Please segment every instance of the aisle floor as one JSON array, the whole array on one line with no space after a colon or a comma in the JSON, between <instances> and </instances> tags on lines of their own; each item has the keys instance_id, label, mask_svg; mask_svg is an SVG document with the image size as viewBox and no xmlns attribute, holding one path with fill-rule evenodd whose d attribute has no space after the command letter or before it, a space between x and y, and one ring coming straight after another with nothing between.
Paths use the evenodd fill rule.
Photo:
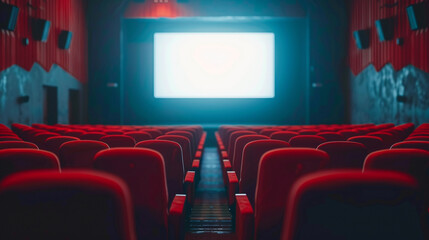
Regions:
<instances>
[{"instance_id":1,"label":"aisle floor","mask_svg":"<svg viewBox=\"0 0 429 240\"><path fill-rule=\"evenodd\" d=\"M188 232L186 236L186 240L203 239L226 239L235 239L235 236L233 226L232 215L228 206L226 189L222 178L222 174L218 152L216 148L205 148L200 168L200 181L196 188L195 201L188 218Z\"/></svg>"}]
</instances>

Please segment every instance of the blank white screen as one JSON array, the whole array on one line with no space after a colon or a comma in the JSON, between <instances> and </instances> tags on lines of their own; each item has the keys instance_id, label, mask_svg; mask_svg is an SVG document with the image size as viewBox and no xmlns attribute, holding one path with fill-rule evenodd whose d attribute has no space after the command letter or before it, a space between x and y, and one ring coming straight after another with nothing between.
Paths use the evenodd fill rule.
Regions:
<instances>
[{"instance_id":1,"label":"blank white screen","mask_svg":"<svg viewBox=\"0 0 429 240\"><path fill-rule=\"evenodd\" d=\"M154 98L274 98L274 84L274 56L275 38L273 33L154 33Z\"/></svg>"}]
</instances>

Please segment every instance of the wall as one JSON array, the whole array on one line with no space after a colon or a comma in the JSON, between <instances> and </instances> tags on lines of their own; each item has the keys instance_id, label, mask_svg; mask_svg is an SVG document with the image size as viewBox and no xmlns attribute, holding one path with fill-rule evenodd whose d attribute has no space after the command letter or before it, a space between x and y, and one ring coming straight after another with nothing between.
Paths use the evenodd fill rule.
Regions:
<instances>
[{"instance_id":1,"label":"wall","mask_svg":"<svg viewBox=\"0 0 429 240\"><path fill-rule=\"evenodd\" d=\"M85 105L85 87L87 80L87 33L85 13L86 5L85 0L30 0L26 1L20 0L0 0L0 1L20 7L15 31L0 30L0 77L1 85L0 96L1 100L0 111L0 122L8 124L18 122L29 124L42 121L43 110L41 106L43 93L43 85L58 86L58 122L63 123L68 123L68 88L80 90L81 94L82 110ZM49 36L46 42L33 40L31 24L33 18L41 18L51 21ZM73 32L71 44L69 50L63 50L58 47L58 37L62 29ZM18 104L15 98L26 95L30 96L29 103ZM25 46L23 42L24 37L29 39L29 45Z\"/></svg>"},{"instance_id":2,"label":"wall","mask_svg":"<svg viewBox=\"0 0 429 240\"><path fill-rule=\"evenodd\" d=\"M377 1L367 1L353 0L350 5L349 40L349 60L350 72L349 76L350 90L350 121L354 123L375 122L373 123L391 122L395 123L412 122L418 124L429 121L429 106L427 94L429 90L429 29L414 31L410 29L405 8L412 3L421 2L421 0L413 0L393 1L389 0ZM395 38L403 38L404 44L401 46L396 44L395 40L379 42L374 22L379 18L393 17L395 24L394 32ZM370 28L370 48L362 50L357 49L352 34L353 30ZM405 96L405 102L398 101L397 96Z\"/></svg>"}]
</instances>

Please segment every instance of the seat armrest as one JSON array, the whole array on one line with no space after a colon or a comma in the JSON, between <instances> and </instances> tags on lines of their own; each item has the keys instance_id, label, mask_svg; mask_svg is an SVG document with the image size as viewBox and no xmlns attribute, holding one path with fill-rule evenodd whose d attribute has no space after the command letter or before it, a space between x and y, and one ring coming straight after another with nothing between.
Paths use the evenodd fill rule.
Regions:
<instances>
[{"instance_id":1,"label":"seat armrest","mask_svg":"<svg viewBox=\"0 0 429 240\"><path fill-rule=\"evenodd\" d=\"M195 153L195 158L200 159L202 158L202 152L203 151L199 150Z\"/></svg>"},{"instance_id":2,"label":"seat armrest","mask_svg":"<svg viewBox=\"0 0 429 240\"><path fill-rule=\"evenodd\" d=\"M196 159L194 159L192 163L192 170L194 171L198 171L200 167L200 160Z\"/></svg>"},{"instance_id":3,"label":"seat armrest","mask_svg":"<svg viewBox=\"0 0 429 240\"><path fill-rule=\"evenodd\" d=\"M192 204L193 203L195 184L195 171L189 171L186 173L185 180L184 189L186 192L188 203Z\"/></svg>"},{"instance_id":4,"label":"seat armrest","mask_svg":"<svg viewBox=\"0 0 429 240\"><path fill-rule=\"evenodd\" d=\"M228 202L229 206L232 206L234 203L235 197L235 193L239 192L238 191L238 179L236 174L235 171L227 171L228 185L227 184L228 198Z\"/></svg>"},{"instance_id":5,"label":"seat armrest","mask_svg":"<svg viewBox=\"0 0 429 240\"><path fill-rule=\"evenodd\" d=\"M222 149L221 154L222 159L224 159L228 158L228 156L227 151L223 150Z\"/></svg>"},{"instance_id":6,"label":"seat armrest","mask_svg":"<svg viewBox=\"0 0 429 240\"><path fill-rule=\"evenodd\" d=\"M227 159L224 159L223 162L223 167L225 171L231 170L232 168L231 162Z\"/></svg>"},{"instance_id":7,"label":"seat armrest","mask_svg":"<svg viewBox=\"0 0 429 240\"><path fill-rule=\"evenodd\" d=\"M236 201L236 228L237 240L252 240L254 237L254 212L252 207L248 199L246 194L237 194L235 195Z\"/></svg>"},{"instance_id":8,"label":"seat armrest","mask_svg":"<svg viewBox=\"0 0 429 240\"><path fill-rule=\"evenodd\" d=\"M170 207L169 212L169 219L168 217L169 225L169 232L168 230L169 235L169 239L184 239L185 233L184 228L185 230L185 217L187 211L186 200L186 195L184 194L176 194Z\"/></svg>"}]
</instances>

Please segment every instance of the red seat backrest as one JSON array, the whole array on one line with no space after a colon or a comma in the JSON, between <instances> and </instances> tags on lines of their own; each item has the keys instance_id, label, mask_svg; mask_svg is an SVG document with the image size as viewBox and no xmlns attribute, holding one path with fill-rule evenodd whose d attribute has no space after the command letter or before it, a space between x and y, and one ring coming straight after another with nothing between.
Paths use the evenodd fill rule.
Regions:
<instances>
[{"instance_id":1,"label":"red seat backrest","mask_svg":"<svg viewBox=\"0 0 429 240\"><path fill-rule=\"evenodd\" d=\"M280 140L284 141L289 142L289 140L293 137L298 136L298 133L290 131L279 131L272 133L270 136L270 138L276 140Z\"/></svg>"},{"instance_id":2,"label":"red seat backrest","mask_svg":"<svg viewBox=\"0 0 429 240\"><path fill-rule=\"evenodd\" d=\"M121 147L134 147L135 143L135 141L132 137L124 135L108 135L100 138L100 141L104 142L109 145L110 148Z\"/></svg>"},{"instance_id":3,"label":"red seat backrest","mask_svg":"<svg viewBox=\"0 0 429 240\"><path fill-rule=\"evenodd\" d=\"M58 154L59 159L61 163L62 168L87 168L91 169L93 166L93 161L94 157L99 151L104 150L110 148L107 144L103 142L91 140L80 140L76 141L67 142L61 145Z\"/></svg>"},{"instance_id":4,"label":"red seat backrest","mask_svg":"<svg viewBox=\"0 0 429 240\"><path fill-rule=\"evenodd\" d=\"M290 143L291 147L301 147L312 148L316 148L321 144L327 140L322 137L314 135L300 135L298 136L292 137L289 141L289 145Z\"/></svg>"},{"instance_id":5,"label":"red seat backrest","mask_svg":"<svg viewBox=\"0 0 429 240\"><path fill-rule=\"evenodd\" d=\"M0 183L0 227L2 239L35 239L54 240L67 238L73 240L113 239L122 240L136 240L135 234L131 198L127 187L121 179L108 174L83 171L69 171L61 173L50 171L33 171L11 175Z\"/></svg>"},{"instance_id":6,"label":"red seat backrest","mask_svg":"<svg viewBox=\"0 0 429 240\"><path fill-rule=\"evenodd\" d=\"M58 152L61 145L66 142L80 140L79 138L67 136L57 136L53 137L47 138L44 144L46 150L54 153L58 156Z\"/></svg>"},{"instance_id":7,"label":"red seat backrest","mask_svg":"<svg viewBox=\"0 0 429 240\"><path fill-rule=\"evenodd\" d=\"M13 149L6 149L0 150L0 180L10 174L24 171L46 169L53 170L59 172L60 170L60 164L58 159L56 155L50 152L42 150L32 149L21 149L15 148Z\"/></svg>"},{"instance_id":8,"label":"red seat backrest","mask_svg":"<svg viewBox=\"0 0 429 240\"><path fill-rule=\"evenodd\" d=\"M191 148L189 139L183 136L175 135L164 135L159 137L155 139L158 140L165 140L177 142L181 147L182 149L185 172L190 171L192 168L192 163L193 159L191 153Z\"/></svg>"},{"instance_id":9,"label":"red seat backrest","mask_svg":"<svg viewBox=\"0 0 429 240\"><path fill-rule=\"evenodd\" d=\"M169 201L170 204L174 198L176 194L184 193L184 189L183 184L185 176L183 159L183 155L181 147L177 142L165 140L146 140L136 144L135 148L146 148L154 150L160 153L163 157L165 164Z\"/></svg>"},{"instance_id":10,"label":"red seat backrest","mask_svg":"<svg viewBox=\"0 0 429 240\"><path fill-rule=\"evenodd\" d=\"M258 140L269 139L269 137L262 135L255 134L253 135L244 135L237 138L236 141L234 148L234 156L232 156L231 163L233 168L238 176L240 176L242 158L243 154L243 150L246 145L247 144L253 141Z\"/></svg>"},{"instance_id":11,"label":"red seat backrest","mask_svg":"<svg viewBox=\"0 0 429 240\"><path fill-rule=\"evenodd\" d=\"M84 134L79 138L82 140L94 140L99 141L102 137L106 136L106 134L102 132L89 132Z\"/></svg>"},{"instance_id":12,"label":"red seat backrest","mask_svg":"<svg viewBox=\"0 0 429 240\"><path fill-rule=\"evenodd\" d=\"M249 131L245 130L247 131L236 131L231 134L229 138L228 145L228 159L229 157L231 161L233 159L231 159L234 155L234 148L237 137L238 139L240 136L249 135L253 135L257 134L257 133L253 131Z\"/></svg>"},{"instance_id":13,"label":"red seat backrest","mask_svg":"<svg viewBox=\"0 0 429 240\"><path fill-rule=\"evenodd\" d=\"M34 144L29 142L19 141L5 141L1 142L0 140L0 149L18 148L25 148L34 149L38 149L38 146Z\"/></svg>"},{"instance_id":14,"label":"red seat backrest","mask_svg":"<svg viewBox=\"0 0 429 240\"><path fill-rule=\"evenodd\" d=\"M328 141L345 141L348 139L342 135L338 133L332 132L320 132L322 133L318 133L317 136L320 136L324 138Z\"/></svg>"},{"instance_id":15,"label":"red seat backrest","mask_svg":"<svg viewBox=\"0 0 429 240\"><path fill-rule=\"evenodd\" d=\"M429 151L429 141L406 141L402 142L399 142L393 145L392 145L391 149L402 148L406 148L419 149Z\"/></svg>"},{"instance_id":16,"label":"red seat backrest","mask_svg":"<svg viewBox=\"0 0 429 240\"><path fill-rule=\"evenodd\" d=\"M357 137L352 137L347 140L348 141L356 142L361 143L367 147L368 153L388 148L386 146L386 145L380 137L372 136L355 136Z\"/></svg>"},{"instance_id":17,"label":"red seat backrest","mask_svg":"<svg viewBox=\"0 0 429 240\"><path fill-rule=\"evenodd\" d=\"M112 149L104 150L96 154L94 161L94 168L100 170L105 171L120 177L126 182L130 190L133 201L137 229L137 235L139 239L166 239L168 228L168 195L164 160L162 156L159 152L145 148L114 148Z\"/></svg>"},{"instance_id":18,"label":"red seat backrest","mask_svg":"<svg viewBox=\"0 0 429 240\"><path fill-rule=\"evenodd\" d=\"M133 137L136 143L138 143L142 141L149 140L153 139L153 138L149 133L142 131L129 131L131 132L127 132L123 134L127 136Z\"/></svg>"},{"instance_id":19,"label":"red seat backrest","mask_svg":"<svg viewBox=\"0 0 429 240\"><path fill-rule=\"evenodd\" d=\"M255 192L256 187L259 164L261 157L267 152L274 149L289 147L290 146L287 142L279 140L274 140L270 139L268 140L259 140L253 141L245 145L243 152L240 175L239 180L239 192L247 194L247 196L252 206L254 206Z\"/></svg>"},{"instance_id":20,"label":"red seat backrest","mask_svg":"<svg viewBox=\"0 0 429 240\"><path fill-rule=\"evenodd\" d=\"M308 148L282 148L280 149L272 150L264 154L261 159L259 165L255 198L255 239L279 239L280 237L283 220L283 215L285 212L285 203L288 198L290 189L296 180L300 177L306 174L317 171L324 167L329 162L329 156L324 152L319 150Z\"/></svg>"},{"instance_id":21,"label":"red seat backrest","mask_svg":"<svg viewBox=\"0 0 429 240\"><path fill-rule=\"evenodd\" d=\"M331 171L310 174L299 179L293 186L288 198L283 226L282 240L313 239L328 239L332 240L355 239L366 239L370 240L387 239L426 239L423 232L425 224L424 215L419 210L421 209L417 200L416 192L417 184L413 178L404 174L391 172L375 171L362 174L360 170Z\"/></svg>"},{"instance_id":22,"label":"red seat backrest","mask_svg":"<svg viewBox=\"0 0 429 240\"><path fill-rule=\"evenodd\" d=\"M166 135L175 135L187 137L190 142L191 146L192 155L194 155L197 147L196 144L196 140L191 132L185 131L181 131L175 130L177 131L170 131L165 134Z\"/></svg>"},{"instance_id":23,"label":"red seat backrest","mask_svg":"<svg viewBox=\"0 0 429 240\"><path fill-rule=\"evenodd\" d=\"M355 142L347 141L333 141L327 142L320 144L317 149L324 151L329 154L330 160L328 168L339 169L357 169L361 170L363 168L363 164L367 155L367 149L363 144Z\"/></svg>"}]
</instances>

